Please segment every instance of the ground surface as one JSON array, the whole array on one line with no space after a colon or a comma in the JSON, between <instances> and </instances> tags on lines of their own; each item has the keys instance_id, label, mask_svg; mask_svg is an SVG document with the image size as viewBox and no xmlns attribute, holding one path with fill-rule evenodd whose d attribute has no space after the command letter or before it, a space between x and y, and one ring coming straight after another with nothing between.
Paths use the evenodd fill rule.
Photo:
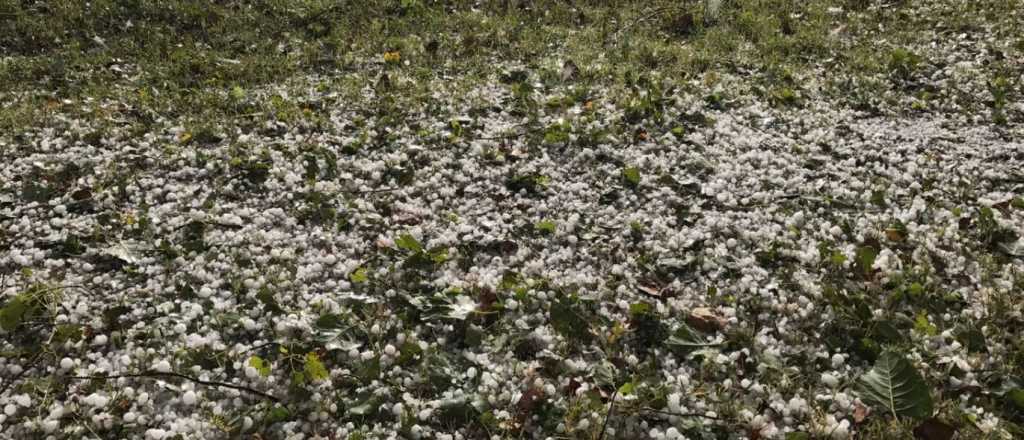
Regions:
<instances>
[{"instance_id":1,"label":"ground surface","mask_svg":"<svg viewBox=\"0 0 1024 440\"><path fill-rule=\"evenodd\" d=\"M1024 437L1024 204L1023 5L1017 2L738 1L591 3L513 1L489 6L411 1L366 3L365 10L333 2L219 2L201 9L188 2L0 2L0 127L0 438L658 438L847 438L1004 439Z\"/></svg>"}]
</instances>

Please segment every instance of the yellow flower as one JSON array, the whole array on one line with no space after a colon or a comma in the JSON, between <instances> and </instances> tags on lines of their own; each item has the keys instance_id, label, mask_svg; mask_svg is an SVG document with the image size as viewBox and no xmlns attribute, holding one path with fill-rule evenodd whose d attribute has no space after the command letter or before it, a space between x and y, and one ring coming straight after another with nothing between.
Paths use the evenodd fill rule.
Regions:
<instances>
[{"instance_id":1,"label":"yellow flower","mask_svg":"<svg viewBox=\"0 0 1024 440\"><path fill-rule=\"evenodd\" d=\"M401 57L399 51L388 51L383 54L383 58L386 63L396 63L400 61Z\"/></svg>"}]
</instances>

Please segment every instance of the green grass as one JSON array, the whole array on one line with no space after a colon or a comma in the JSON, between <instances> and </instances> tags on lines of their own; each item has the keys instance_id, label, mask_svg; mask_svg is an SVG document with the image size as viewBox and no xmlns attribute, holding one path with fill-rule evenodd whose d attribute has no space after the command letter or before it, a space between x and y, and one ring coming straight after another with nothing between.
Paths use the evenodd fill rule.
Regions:
<instances>
[{"instance_id":1,"label":"green grass","mask_svg":"<svg viewBox=\"0 0 1024 440\"><path fill-rule=\"evenodd\" d=\"M8 97L0 112L0 126L16 130L53 114L85 111L76 104L116 101L120 106L105 110L142 122L157 117L208 120L278 109L268 98L239 102L246 92L303 75L330 74L326 86L350 94L388 69L400 69L412 78L422 80L457 74L459 81L470 83L494 75L495 61L523 62L529 67L553 66L568 58L579 62L582 83L625 88L640 73L657 72L681 82L695 78L710 87L722 75L743 75L762 87L763 94L784 105L796 104L809 67L830 59L832 86L838 97L856 104L859 95L876 96L893 85L872 80L879 74L893 74L896 80L906 79L928 66L927 58L902 49L920 36L918 30L939 25L953 32L994 24L995 35L1009 38L1019 1L992 2L983 8L970 1L937 17L914 17L901 12L901 4L869 10L870 1L817 0L802 2L779 0L726 0L717 15L711 15L704 1L567 2L550 0L490 2L474 11L469 1L372 0L354 7L345 2L322 0L264 0L199 3L187 1L62 1L31 3L7 0L0 3L0 38L4 57L0 69L0 93ZM423 95L422 82L396 91L396 95ZM402 61L388 66L382 62L385 51L397 51ZM891 49L891 60L876 55ZM830 13L829 8L841 8L844 12ZM1001 66L993 65L994 78Z\"/></svg>"}]
</instances>

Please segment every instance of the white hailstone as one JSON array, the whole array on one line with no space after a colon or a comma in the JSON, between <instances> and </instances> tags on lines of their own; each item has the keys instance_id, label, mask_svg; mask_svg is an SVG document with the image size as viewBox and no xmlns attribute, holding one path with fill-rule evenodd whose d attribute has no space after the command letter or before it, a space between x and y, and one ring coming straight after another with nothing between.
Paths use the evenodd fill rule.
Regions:
<instances>
[{"instance_id":1,"label":"white hailstone","mask_svg":"<svg viewBox=\"0 0 1024 440\"><path fill-rule=\"evenodd\" d=\"M31 397L27 394L21 394L13 396L13 400L19 405L23 407L28 407L31 405L32 401Z\"/></svg>"},{"instance_id":2,"label":"white hailstone","mask_svg":"<svg viewBox=\"0 0 1024 440\"><path fill-rule=\"evenodd\" d=\"M208 298L214 294L213 290L207 286L203 286L199 291L197 295L203 298Z\"/></svg>"},{"instance_id":3,"label":"white hailstone","mask_svg":"<svg viewBox=\"0 0 1024 440\"><path fill-rule=\"evenodd\" d=\"M14 404L10 403L4 406L4 413L8 416L12 416L16 414L17 410L17 408Z\"/></svg>"},{"instance_id":4,"label":"white hailstone","mask_svg":"<svg viewBox=\"0 0 1024 440\"><path fill-rule=\"evenodd\" d=\"M95 336L93 340L91 345L96 346L101 346L106 345L108 341L108 337L104 334L100 334Z\"/></svg>"},{"instance_id":5,"label":"white hailstone","mask_svg":"<svg viewBox=\"0 0 1024 440\"><path fill-rule=\"evenodd\" d=\"M48 416L47 415L47 419L58 419L64 416L65 411L63 406L56 406L51 409L51 410Z\"/></svg>"},{"instance_id":6,"label":"white hailstone","mask_svg":"<svg viewBox=\"0 0 1024 440\"><path fill-rule=\"evenodd\" d=\"M74 365L74 361L71 359L66 357L61 360L60 365L60 366L63 370L67 370L71 369Z\"/></svg>"},{"instance_id":7,"label":"white hailstone","mask_svg":"<svg viewBox=\"0 0 1024 440\"><path fill-rule=\"evenodd\" d=\"M105 407L109 402L109 398L100 394L94 393L87 396L83 399L83 402L91 406L98 408Z\"/></svg>"},{"instance_id":8,"label":"white hailstone","mask_svg":"<svg viewBox=\"0 0 1024 440\"><path fill-rule=\"evenodd\" d=\"M162 429L155 428L145 431L145 435L146 439L151 440L161 440L169 436L169 433Z\"/></svg>"},{"instance_id":9,"label":"white hailstone","mask_svg":"<svg viewBox=\"0 0 1024 440\"><path fill-rule=\"evenodd\" d=\"M396 403L392 406L391 411L396 417L401 417L404 412L404 408L403 404L399 402L400 403Z\"/></svg>"},{"instance_id":10,"label":"white hailstone","mask_svg":"<svg viewBox=\"0 0 1024 440\"><path fill-rule=\"evenodd\" d=\"M248 317L246 317L241 320L241 322L244 328L248 331L252 331L258 329L259 327L258 323L254 320Z\"/></svg>"},{"instance_id":11,"label":"white hailstone","mask_svg":"<svg viewBox=\"0 0 1024 440\"><path fill-rule=\"evenodd\" d=\"M244 369L246 377L250 379L255 379L255 378L259 377L259 371L255 368L251 366L247 365Z\"/></svg>"},{"instance_id":12,"label":"white hailstone","mask_svg":"<svg viewBox=\"0 0 1024 440\"><path fill-rule=\"evenodd\" d=\"M845 356L839 353L837 353L831 356L831 364L834 369L840 368L845 362Z\"/></svg>"},{"instance_id":13,"label":"white hailstone","mask_svg":"<svg viewBox=\"0 0 1024 440\"><path fill-rule=\"evenodd\" d=\"M51 433L55 431L59 426L59 420L47 420L42 422L42 428L45 433Z\"/></svg>"},{"instance_id":14,"label":"white hailstone","mask_svg":"<svg viewBox=\"0 0 1024 440\"><path fill-rule=\"evenodd\" d=\"M823 373L821 376L821 381L827 386L834 388L838 386L840 380L836 376L829 373Z\"/></svg>"},{"instance_id":15,"label":"white hailstone","mask_svg":"<svg viewBox=\"0 0 1024 440\"><path fill-rule=\"evenodd\" d=\"M850 437L850 430L849 432L850 423L848 420L844 419L837 424L831 428L831 438L842 440Z\"/></svg>"},{"instance_id":16,"label":"white hailstone","mask_svg":"<svg viewBox=\"0 0 1024 440\"><path fill-rule=\"evenodd\" d=\"M793 397L788 401L786 405L785 412L791 414L801 414L809 410L809 408L805 399L798 397Z\"/></svg>"},{"instance_id":17,"label":"white hailstone","mask_svg":"<svg viewBox=\"0 0 1024 440\"><path fill-rule=\"evenodd\" d=\"M171 372L172 368L170 363L166 360L162 360L153 366L155 371L163 373L167 373Z\"/></svg>"},{"instance_id":18,"label":"white hailstone","mask_svg":"<svg viewBox=\"0 0 1024 440\"><path fill-rule=\"evenodd\" d=\"M124 421L128 423L132 423L137 419L137 415L133 412L130 411L125 413L122 417Z\"/></svg>"},{"instance_id":19,"label":"white hailstone","mask_svg":"<svg viewBox=\"0 0 1024 440\"><path fill-rule=\"evenodd\" d=\"M586 418L581 419L577 424L577 429L582 430L587 430L590 426L590 419Z\"/></svg>"},{"instance_id":20,"label":"white hailstone","mask_svg":"<svg viewBox=\"0 0 1024 440\"><path fill-rule=\"evenodd\" d=\"M432 415L432 410L431 408L427 408L422 410L417 414L417 417L421 420L428 420Z\"/></svg>"},{"instance_id":21,"label":"white hailstone","mask_svg":"<svg viewBox=\"0 0 1024 440\"><path fill-rule=\"evenodd\" d=\"M675 440L683 438L681 434L676 427L671 427L666 430L664 437L669 440Z\"/></svg>"},{"instance_id":22,"label":"white hailstone","mask_svg":"<svg viewBox=\"0 0 1024 440\"><path fill-rule=\"evenodd\" d=\"M145 405L149 400L150 395L146 392L141 392L138 396L136 400L139 405Z\"/></svg>"},{"instance_id":23,"label":"white hailstone","mask_svg":"<svg viewBox=\"0 0 1024 440\"><path fill-rule=\"evenodd\" d=\"M389 356L393 356L395 355L397 351L395 347L391 344L387 344L384 348L384 353L388 355Z\"/></svg>"},{"instance_id":24,"label":"white hailstone","mask_svg":"<svg viewBox=\"0 0 1024 440\"><path fill-rule=\"evenodd\" d=\"M243 430L247 430L251 428L253 426L254 422L252 418L248 416L246 416L243 420L243 424L242 428Z\"/></svg>"},{"instance_id":25,"label":"white hailstone","mask_svg":"<svg viewBox=\"0 0 1024 440\"><path fill-rule=\"evenodd\" d=\"M206 338L198 334L193 333L186 337L186 343L189 348L199 348L204 346L207 342Z\"/></svg>"},{"instance_id":26,"label":"white hailstone","mask_svg":"<svg viewBox=\"0 0 1024 440\"><path fill-rule=\"evenodd\" d=\"M192 406L196 404L197 400L197 396L195 392L191 390L185 392L182 398L182 402L186 405Z\"/></svg>"}]
</instances>

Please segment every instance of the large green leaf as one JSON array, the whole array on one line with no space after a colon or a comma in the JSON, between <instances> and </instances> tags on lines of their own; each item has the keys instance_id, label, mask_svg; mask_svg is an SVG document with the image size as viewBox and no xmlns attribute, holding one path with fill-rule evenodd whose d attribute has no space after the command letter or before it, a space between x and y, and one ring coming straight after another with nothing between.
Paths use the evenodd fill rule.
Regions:
<instances>
[{"instance_id":1,"label":"large green leaf","mask_svg":"<svg viewBox=\"0 0 1024 440\"><path fill-rule=\"evenodd\" d=\"M864 401L879 409L883 409L897 417L902 416L907 416L915 418L926 418L932 415L933 403L928 387L919 373L902 355L892 351L885 351L877 360L872 370L861 376L857 382L856 391Z\"/></svg>"},{"instance_id":2,"label":"large green leaf","mask_svg":"<svg viewBox=\"0 0 1024 440\"><path fill-rule=\"evenodd\" d=\"M395 243L398 248L414 252L421 252L423 249L422 244L414 237L410 234L406 233L401 235L395 239Z\"/></svg>"},{"instance_id":3,"label":"large green leaf","mask_svg":"<svg viewBox=\"0 0 1024 440\"><path fill-rule=\"evenodd\" d=\"M0 328L6 331L12 331L21 323L28 309L27 300L21 295L15 297L4 306L0 308Z\"/></svg>"}]
</instances>

